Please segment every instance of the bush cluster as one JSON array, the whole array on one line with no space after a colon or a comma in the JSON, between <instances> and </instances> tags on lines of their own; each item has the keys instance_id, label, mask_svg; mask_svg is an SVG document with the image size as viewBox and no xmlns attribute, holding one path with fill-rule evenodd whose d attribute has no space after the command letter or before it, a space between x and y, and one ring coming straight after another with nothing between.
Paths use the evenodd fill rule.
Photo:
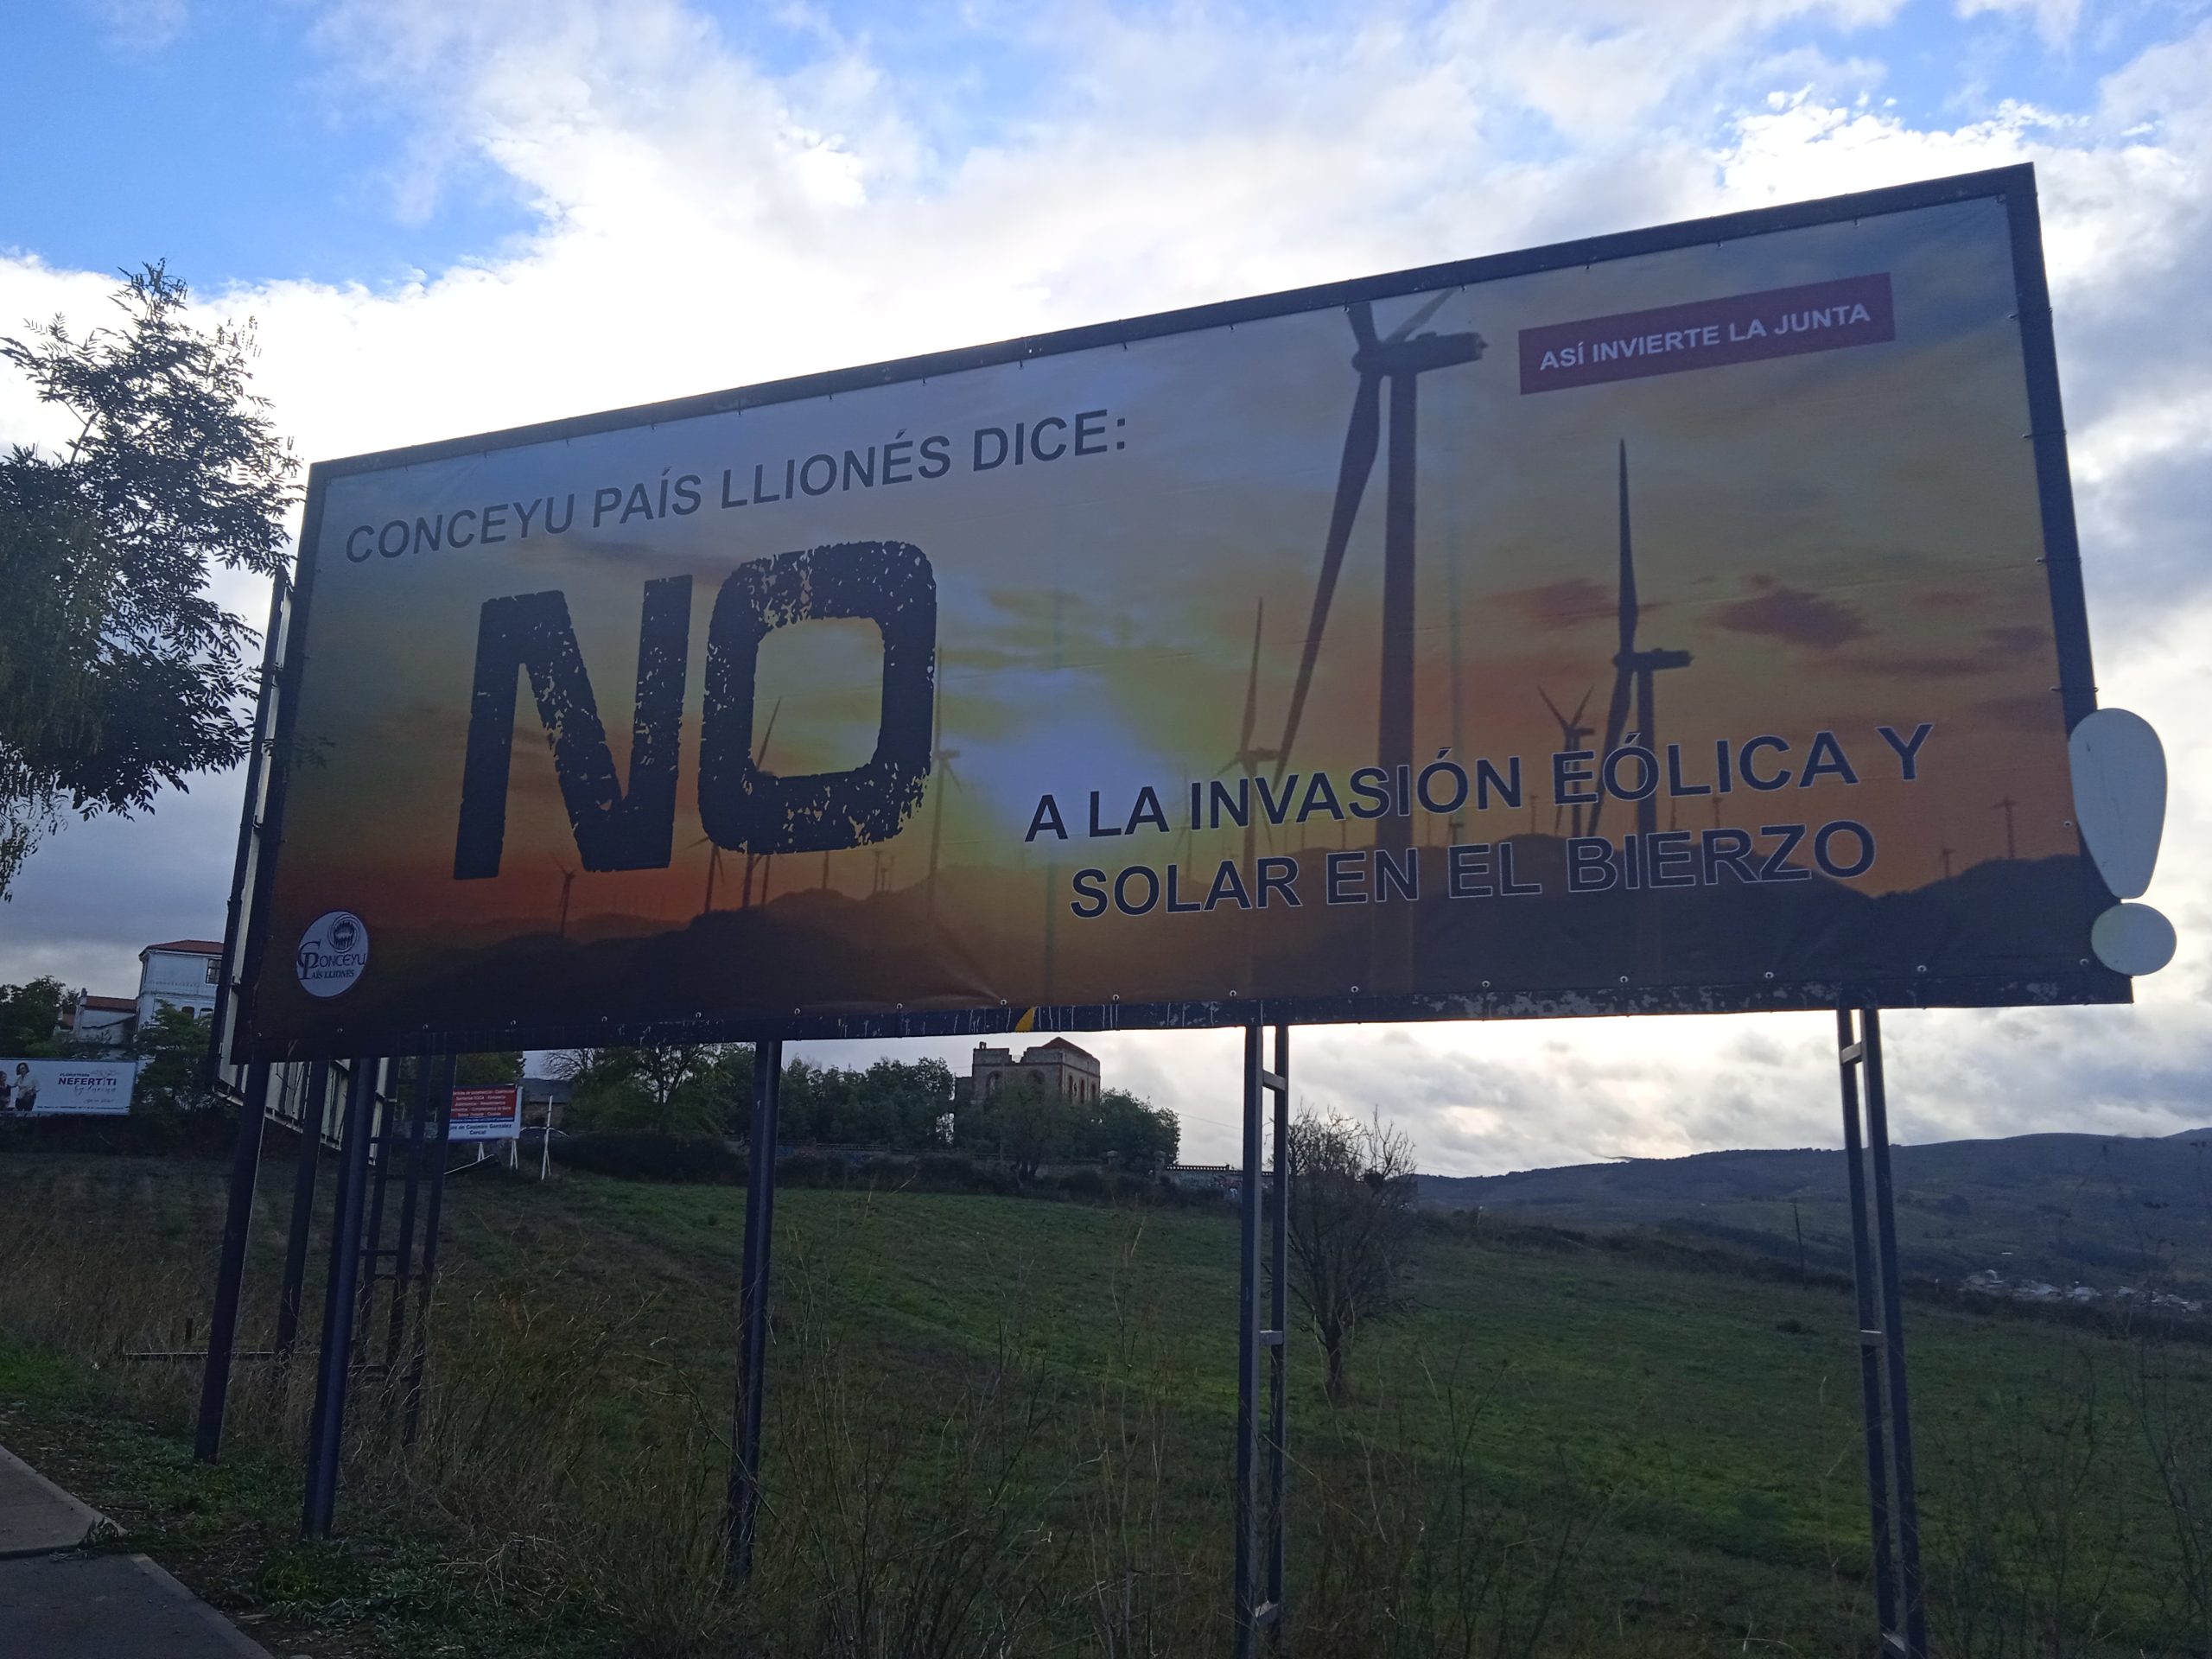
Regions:
<instances>
[{"instance_id":1,"label":"bush cluster","mask_svg":"<svg viewBox=\"0 0 2212 1659\"><path fill-rule=\"evenodd\" d=\"M650 1131L609 1130L554 1139L553 1156L560 1163L590 1173L623 1179L691 1183L742 1183L746 1174L745 1158L731 1151L719 1137L700 1135L675 1135Z\"/></svg>"},{"instance_id":2,"label":"bush cluster","mask_svg":"<svg viewBox=\"0 0 2212 1659\"><path fill-rule=\"evenodd\" d=\"M954 1152L906 1154L800 1148L778 1159L778 1184L788 1187L922 1191L1065 1198L1083 1202L1147 1202L1182 1205L1222 1204L1217 1193L1185 1193L1151 1176L1083 1165L1023 1181L1011 1165ZM611 1130L556 1138L554 1159L575 1169L619 1179L711 1184L741 1184L747 1179L747 1157L714 1136Z\"/></svg>"}]
</instances>

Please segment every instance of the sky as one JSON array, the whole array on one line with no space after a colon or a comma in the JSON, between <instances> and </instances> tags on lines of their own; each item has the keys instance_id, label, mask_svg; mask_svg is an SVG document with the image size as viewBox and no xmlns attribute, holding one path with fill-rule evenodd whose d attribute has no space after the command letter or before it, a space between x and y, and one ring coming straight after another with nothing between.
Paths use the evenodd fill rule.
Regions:
<instances>
[{"instance_id":1,"label":"sky","mask_svg":"<svg viewBox=\"0 0 2212 1659\"><path fill-rule=\"evenodd\" d=\"M61 313L80 329L101 319L117 268L161 257L191 283L204 315L257 321L258 386L303 458L334 456L1274 289L2021 161L2037 164L2101 701L2139 710L2162 731L2174 777L2164 855L2149 896L2177 925L2181 953L2126 1009L1900 1013L1887 1021L1895 1131L1904 1141L2060 1129L2167 1135L2212 1121L2207 744L2196 724L2212 580L2199 553L2212 490L2212 335L2199 308L2212 238L2212 9L2199 0L1590 0L1411 6L703 7L670 0L227 4L197 0L82 0L34 9L0 66L0 150L22 158L0 199L0 332ZM1471 1173L1726 1147L1838 1142L1832 1020L1812 1015L1317 1029L1294 1033L1292 1077L1302 1102L1395 1119L1431 1171ZM222 932L239 783L207 778L137 821L72 824L30 861L0 917L0 982L48 972L96 992L128 992L144 943ZM1107 1077L1179 1111L1190 1159L1234 1155L1237 1033L1098 1038ZM0 442L53 442L58 421L0 377ZM233 582L224 596L257 621L266 596ZM874 1049L809 1044L810 1058L849 1063ZM959 1061L964 1043L906 1045Z\"/></svg>"}]
</instances>

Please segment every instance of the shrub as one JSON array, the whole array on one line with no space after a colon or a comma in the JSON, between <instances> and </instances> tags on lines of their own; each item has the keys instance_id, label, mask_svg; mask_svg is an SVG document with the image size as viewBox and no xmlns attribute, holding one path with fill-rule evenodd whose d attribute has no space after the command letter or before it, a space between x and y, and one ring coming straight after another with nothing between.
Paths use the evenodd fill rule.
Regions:
<instances>
[{"instance_id":1,"label":"shrub","mask_svg":"<svg viewBox=\"0 0 2212 1659\"><path fill-rule=\"evenodd\" d=\"M741 1184L746 1179L746 1160L713 1136L671 1135L648 1131L609 1130L554 1139L554 1159L570 1167L621 1179L681 1182Z\"/></svg>"},{"instance_id":2,"label":"shrub","mask_svg":"<svg viewBox=\"0 0 2212 1659\"><path fill-rule=\"evenodd\" d=\"M0 1154L41 1153L85 1154L220 1156L232 1149L237 1132L236 1111L226 1106L188 1113L168 1109L134 1111L127 1116L54 1116L0 1121Z\"/></svg>"},{"instance_id":3,"label":"shrub","mask_svg":"<svg viewBox=\"0 0 2212 1659\"><path fill-rule=\"evenodd\" d=\"M810 1152L798 1152L779 1158L775 1167L779 1185L821 1187L842 1185L841 1166L822 1154Z\"/></svg>"},{"instance_id":4,"label":"shrub","mask_svg":"<svg viewBox=\"0 0 2212 1659\"><path fill-rule=\"evenodd\" d=\"M1108 1185L1104 1175L1096 1167L1080 1166L1068 1171L1060 1176L1058 1184L1061 1191L1070 1198L1094 1201L1102 1200L1108 1196Z\"/></svg>"}]
</instances>

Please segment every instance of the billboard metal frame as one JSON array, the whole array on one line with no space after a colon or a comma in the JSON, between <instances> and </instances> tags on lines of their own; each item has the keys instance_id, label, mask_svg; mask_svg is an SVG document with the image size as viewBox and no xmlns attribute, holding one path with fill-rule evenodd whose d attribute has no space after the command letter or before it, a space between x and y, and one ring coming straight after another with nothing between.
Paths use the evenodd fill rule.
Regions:
<instances>
[{"instance_id":1,"label":"billboard metal frame","mask_svg":"<svg viewBox=\"0 0 2212 1659\"><path fill-rule=\"evenodd\" d=\"M232 1063L683 1041L811 1039L1505 1018L2129 1002L2132 982L2085 957L2074 969L2034 976L1918 975L1870 980L1598 986L1552 993L1471 988L1455 992L969 1008L644 1022L531 1020L476 1027L336 1026L311 1039L258 1039L253 1002L269 949L270 899L283 823L301 680L313 650L311 620L325 494L334 479L842 393L1277 316L1974 200L1997 200L2007 213L2030 427L2060 682L2056 687L2069 733L2096 704L2033 167L2022 165L1806 202L1764 208L1081 327L318 463L310 468L296 573L282 619L281 658L262 694L276 704L265 775L249 790L223 988L230 1029L219 1036ZM2086 855L2079 864L2096 912L2113 902Z\"/></svg>"}]
</instances>

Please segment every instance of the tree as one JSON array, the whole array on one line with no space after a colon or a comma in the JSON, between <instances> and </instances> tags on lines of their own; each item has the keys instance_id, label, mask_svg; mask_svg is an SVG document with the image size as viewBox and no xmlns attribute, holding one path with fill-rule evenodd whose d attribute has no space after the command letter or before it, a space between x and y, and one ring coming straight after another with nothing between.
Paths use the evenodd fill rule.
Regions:
<instances>
[{"instance_id":1,"label":"tree","mask_svg":"<svg viewBox=\"0 0 2212 1659\"><path fill-rule=\"evenodd\" d=\"M1347 1368L1355 1337L1363 1325L1400 1313L1405 1304L1403 1278L1413 1240L1414 1161L1412 1144L1400 1130L1382 1125L1378 1115L1365 1122L1332 1112L1325 1116L1302 1110L1289 1129L1288 1254L1291 1288L1325 1356L1326 1392L1339 1405L1349 1398Z\"/></svg>"},{"instance_id":2,"label":"tree","mask_svg":"<svg viewBox=\"0 0 2212 1659\"><path fill-rule=\"evenodd\" d=\"M1124 1170L1148 1174L1174 1163L1179 1149L1179 1121L1171 1109L1156 1107L1122 1089L1105 1090L1084 1110L1083 1151L1090 1157L1116 1163Z\"/></svg>"},{"instance_id":3,"label":"tree","mask_svg":"<svg viewBox=\"0 0 2212 1659\"><path fill-rule=\"evenodd\" d=\"M652 1047L613 1047L570 1050L555 1057L555 1074L571 1081L574 1090L566 1118L576 1129L629 1128L668 1133L723 1133L726 1113L712 1087L721 1046L714 1045L673 1045Z\"/></svg>"},{"instance_id":4,"label":"tree","mask_svg":"<svg viewBox=\"0 0 2212 1659\"><path fill-rule=\"evenodd\" d=\"M919 1151L944 1143L943 1122L952 1108L953 1079L949 1065L933 1058L906 1063L887 1058L877 1060L864 1071L818 1066L794 1058L784 1075L781 1111L788 1138L820 1146L864 1146L905 1151Z\"/></svg>"},{"instance_id":5,"label":"tree","mask_svg":"<svg viewBox=\"0 0 2212 1659\"><path fill-rule=\"evenodd\" d=\"M468 1053L456 1057L454 1083L461 1087L518 1085L524 1077L524 1054L519 1051Z\"/></svg>"},{"instance_id":6,"label":"tree","mask_svg":"<svg viewBox=\"0 0 2212 1659\"><path fill-rule=\"evenodd\" d=\"M1060 1091L1026 1081L1009 1084L971 1104L956 1120L957 1141L962 1145L988 1153L1010 1165L1016 1179L1025 1183L1034 1179L1041 1165L1051 1156L1074 1156L1074 1140L1078 1121L1072 1104Z\"/></svg>"},{"instance_id":7,"label":"tree","mask_svg":"<svg viewBox=\"0 0 2212 1659\"><path fill-rule=\"evenodd\" d=\"M61 982L48 976L21 985L0 986L0 1055L18 1058L44 1058L62 1055L67 1046L58 1033L69 1001Z\"/></svg>"},{"instance_id":8,"label":"tree","mask_svg":"<svg viewBox=\"0 0 2212 1659\"><path fill-rule=\"evenodd\" d=\"M213 1102L207 1081L207 1062L212 1033L208 1022L187 1007L164 1006L134 1036L131 1052L143 1063L134 1088L135 1099L139 1109L189 1111L201 1109Z\"/></svg>"},{"instance_id":9,"label":"tree","mask_svg":"<svg viewBox=\"0 0 2212 1659\"><path fill-rule=\"evenodd\" d=\"M191 772L236 765L250 745L255 632L208 591L216 565L275 578L283 571L297 461L249 386L252 326L198 331L183 319L188 290L158 263L130 275L115 298L128 323L74 338L60 319L0 343L0 355L24 374L40 399L68 410L77 434L57 456L18 445L0 459L0 897L4 897L23 861L67 812L129 814L149 806L163 785L183 789Z\"/></svg>"}]
</instances>

